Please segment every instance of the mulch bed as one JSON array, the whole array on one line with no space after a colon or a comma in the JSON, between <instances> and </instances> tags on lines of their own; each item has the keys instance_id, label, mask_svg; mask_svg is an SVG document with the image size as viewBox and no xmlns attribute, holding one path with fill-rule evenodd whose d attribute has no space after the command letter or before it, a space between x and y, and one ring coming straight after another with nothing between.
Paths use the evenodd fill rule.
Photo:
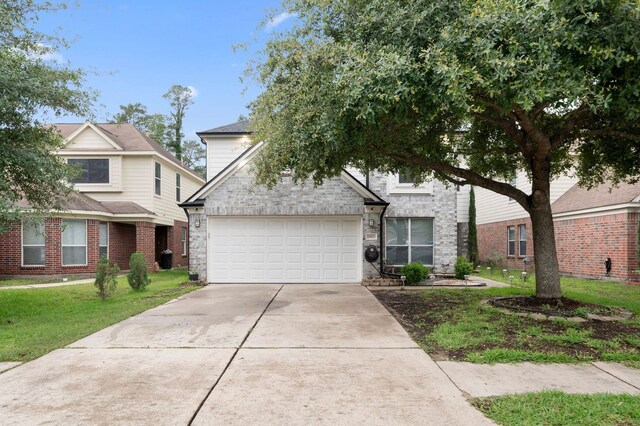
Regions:
<instances>
[{"instance_id":1,"label":"mulch bed","mask_svg":"<svg viewBox=\"0 0 640 426\"><path fill-rule=\"evenodd\" d=\"M469 305L470 300L456 294L439 292L383 291L374 291L374 295L392 314L415 340L421 343L427 352L436 360L465 360L468 354L494 348L513 349L546 353L562 353L573 356L589 356L595 360L600 359L601 352L583 343L571 344L559 344L534 337L523 339L521 334L527 327L538 326L547 334L563 335L569 327L581 330L591 330L591 338L605 341L618 339L622 342L619 349L625 351L636 351L639 350L623 341L627 336L640 336L640 327L627 323L615 321L592 321L568 325L561 322L548 320L540 321L526 317L520 317L513 321L504 321L499 330L504 336L503 342L495 343L487 343L463 349L452 350L440 347L429 337L440 324L456 322L456 311L465 306L478 306L482 297L481 293L476 296L477 301ZM594 309L595 305L583 304L579 302L564 300L563 305L574 310L578 308ZM503 320L506 314L497 310L487 314L489 323Z\"/></svg>"}]
</instances>

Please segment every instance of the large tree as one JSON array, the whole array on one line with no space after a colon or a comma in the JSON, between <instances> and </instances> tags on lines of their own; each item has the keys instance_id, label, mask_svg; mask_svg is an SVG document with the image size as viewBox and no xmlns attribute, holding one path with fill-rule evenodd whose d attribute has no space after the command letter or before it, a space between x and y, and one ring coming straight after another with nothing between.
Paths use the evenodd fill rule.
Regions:
<instances>
[{"instance_id":1,"label":"large tree","mask_svg":"<svg viewBox=\"0 0 640 426\"><path fill-rule=\"evenodd\" d=\"M292 30L272 36L260 58L249 71L265 89L250 106L255 141L266 141L256 163L257 181L274 185L284 169L291 169L296 181L311 177L317 182L338 174L345 165L385 172L404 172L426 179L432 176L443 180L486 188L516 200L531 216L536 262L536 296L546 298L561 296L550 196L550 180L575 168L583 183L592 184L608 179L637 179L640 174L640 3L636 0L366 0L286 0L283 7L297 18ZM507 183L519 169L527 171L532 184L525 193Z\"/></svg>"},{"instance_id":2,"label":"large tree","mask_svg":"<svg viewBox=\"0 0 640 426\"><path fill-rule=\"evenodd\" d=\"M36 25L41 14L59 10L66 6L54 2L30 0L3 0L0 5L0 232L4 230L8 222L21 218L27 205L32 217L63 209L66 196L72 189L70 179L75 172L53 152L62 147L62 139L53 127L44 125L43 119L69 114L82 116L88 114L93 95L83 89L84 75L81 70L71 68L59 60L59 50L67 46L65 39L37 31Z\"/></svg>"},{"instance_id":3,"label":"large tree","mask_svg":"<svg viewBox=\"0 0 640 426\"><path fill-rule=\"evenodd\" d=\"M168 100L172 108L170 115L171 118L168 123L171 134L169 144L178 159L182 160L182 140L184 136L183 131L183 121L185 113L189 106L193 104L193 97L194 93L192 88L180 85L174 85L162 96Z\"/></svg>"},{"instance_id":4,"label":"large tree","mask_svg":"<svg viewBox=\"0 0 640 426\"><path fill-rule=\"evenodd\" d=\"M169 131L167 121L167 117L160 113L149 114L147 107L139 102L120 105L120 111L113 116L110 120L111 123L121 124L125 123L132 124L142 131L153 140L166 148L170 148Z\"/></svg>"}]
</instances>

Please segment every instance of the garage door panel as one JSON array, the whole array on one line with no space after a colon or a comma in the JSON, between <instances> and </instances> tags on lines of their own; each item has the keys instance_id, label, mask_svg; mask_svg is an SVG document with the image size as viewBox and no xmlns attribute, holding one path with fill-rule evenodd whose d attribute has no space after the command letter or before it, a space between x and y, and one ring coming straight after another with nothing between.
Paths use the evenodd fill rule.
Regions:
<instances>
[{"instance_id":1,"label":"garage door panel","mask_svg":"<svg viewBox=\"0 0 640 426\"><path fill-rule=\"evenodd\" d=\"M361 217L291 217L287 218L271 217L264 218L246 217L241 218L210 217L209 222L210 239L209 258L210 278L212 282L354 282L361 280Z\"/></svg>"}]
</instances>

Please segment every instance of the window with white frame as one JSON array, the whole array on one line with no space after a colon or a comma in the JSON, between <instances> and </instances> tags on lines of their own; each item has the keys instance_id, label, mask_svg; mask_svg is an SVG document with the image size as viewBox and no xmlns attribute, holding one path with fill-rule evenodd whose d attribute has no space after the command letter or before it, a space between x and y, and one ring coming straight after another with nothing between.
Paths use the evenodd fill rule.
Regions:
<instances>
[{"instance_id":1,"label":"window with white frame","mask_svg":"<svg viewBox=\"0 0 640 426\"><path fill-rule=\"evenodd\" d=\"M67 219L62 220L62 265L64 266L87 265L87 220Z\"/></svg>"},{"instance_id":2,"label":"window with white frame","mask_svg":"<svg viewBox=\"0 0 640 426\"><path fill-rule=\"evenodd\" d=\"M508 232L508 251L507 255L510 256L515 256L515 226L508 226L507 230Z\"/></svg>"},{"instance_id":3,"label":"window with white frame","mask_svg":"<svg viewBox=\"0 0 640 426\"><path fill-rule=\"evenodd\" d=\"M22 227L22 266L45 266L45 226L43 222L35 223L23 222Z\"/></svg>"},{"instance_id":4,"label":"window with white frame","mask_svg":"<svg viewBox=\"0 0 640 426\"><path fill-rule=\"evenodd\" d=\"M160 163L156 162L155 163L155 195L160 196L161 196L162 176L161 177L162 172L162 168Z\"/></svg>"},{"instance_id":5,"label":"window with white frame","mask_svg":"<svg viewBox=\"0 0 640 426\"><path fill-rule=\"evenodd\" d=\"M519 256L523 257L527 255L526 240L526 225L522 224L523 225L518 225L519 247Z\"/></svg>"},{"instance_id":6,"label":"window with white frame","mask_svg":"<svg viewBox=\"0 0 640 426\"><path fill-rule=\"evenodd\" d=\"M107 184L110 182L109 177L109 159L68 159L68 164L74 166L81 168L81 173L78 177L74 179L73 183L86 184Z\"/></svg>"},{"instance_id":7,"label":"window with white frame","mask_svg":"<svg viewBox=\"0 0 640 426\"><path fill-rule=\"evenodd\" d=\"M396 193L419 194L429 194L433 192L433 181L428 180L417 185L415 183L415 178L406 173L401 173L397 174L392 174L388 176L387 183L387 193L391 194Z\"/></svg>"},{"instance_id":8,"label":"window with white frame","mask_svg":"<svg viewBox=\"0 0 640 426\"><path fill-rule=\"evenodd\" d=\"M176 174L176 201L178 202L182 201L180 200L181 194L180 195L181 190L181 175L177 173Z\"/></svg>"},{"instance_id":9,"label":"window with white frame","mask_svg":"<svg viewBox=\"0 0 640 426\"><path fill-rule=\"evenodd\" d=\"M186 256L187 252L187 229L186 227L182 227L181 241L182 245L182 255L185 256Z\"/></svg>"},{"instance_id":10,"label":"window with white frame","mask_svg":"<svg viewBox=\"0 0 640 426\"><path fill-rule=\"evenodd\" d=\"M104 256L108 257L108 222L99 222L99 256Z\"/></svg>"},{"instance_id":11,"label":"window with white frame","mask_svg":"<svg viewBox=\"0 0 640 426\"><path fill-rule=\"evenodd\" d=\"M402 265L408 263L417 261L427 265L433 265L434 247L433 218L388 218L386 221L386 263L392 265Z\"/></svg>"},{"instance_id":12,"label":"window with white frame","mask_svg":"<svg viewBox=\"0 0 640 426\"><path fill-rule=\"evenodd\" d=\"M515 188L517 187L517 176L512 177L507 183L511 186ZM514 199L510 197L508 197L508 201L510 202L515 200Z\"/></svg>"}]
</instances>

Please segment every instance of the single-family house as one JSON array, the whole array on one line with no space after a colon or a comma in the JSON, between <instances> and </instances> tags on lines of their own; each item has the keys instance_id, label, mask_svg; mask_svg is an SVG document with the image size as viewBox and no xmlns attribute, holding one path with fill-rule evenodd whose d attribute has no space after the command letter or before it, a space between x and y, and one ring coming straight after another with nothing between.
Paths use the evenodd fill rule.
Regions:
<instances>
[{"instance_id":1,"label":"single-family house","mask_svg":"<svg viewBox=\"0 0 640 426\"><path fill-rule=\"evenodd\" d=\"M100 255L106 255L123 269L128 269L130 255L138 250L144 254L149 270L153 269L155 261L161 261L162 251L171 250L173 266L188 265L188 226L186 213L178 205L205 182L161 146L130 124L85 124L55 124L66 144L56 153L83 171L74 184L76 192L70 196L65 210L38 224L31 224L27 221L14 223L0 237L0 275L49 275L94 273Z\"/></svg>"},{"instance_id":2,"label":"single-family house","mask_svg":"<svg viewBox=\"0 0 640 426\"><path fill-rule=\"evenodd\" d=\"M252 160L262 147L262 143L251 144L251 132L247 120L197 133L207 148L207 183L180 205L188 211L190 231L190 270L199 273L201 278L213 283L321 283L360 282L364 279L379 276L379 270L418 261L441 270L445 268L452 270L458 251L458 221L467 217L457 213L458 192L454 186L448 186L436 180L416 185L405 176L374 173L366 175L354 170L344 170L340 176L326 180L317 187L310 181L295 186L285 171L281 180L273 189L255 185L251 171Z\"/></svg>"},{"instance_id":3,"label":"single-family house","mask_svg":"<svg viewBox=\"0 0 640 426\"><path fill-rule=\"evenodd\" d=\"M638 224L640 217L640 184L622 184L613 188L609 182L588 190L579 186L575 177L564 175L551 182L551 198L559 266L561 274L591 278L601 278L607 275L605 260L611 259L610 278L624 281L640 280L640 276L633 271L638 269L637 251L638 243ZM476 188L477 226L479 255L481 262L495 262L511 268L525 268L524 260L530 270L535 261L530 217L520 205L508 197L480 188ZM524 172L520 172L511 184L525 191L530 190L530 182Z\"/></svg>"}]
</instances>

